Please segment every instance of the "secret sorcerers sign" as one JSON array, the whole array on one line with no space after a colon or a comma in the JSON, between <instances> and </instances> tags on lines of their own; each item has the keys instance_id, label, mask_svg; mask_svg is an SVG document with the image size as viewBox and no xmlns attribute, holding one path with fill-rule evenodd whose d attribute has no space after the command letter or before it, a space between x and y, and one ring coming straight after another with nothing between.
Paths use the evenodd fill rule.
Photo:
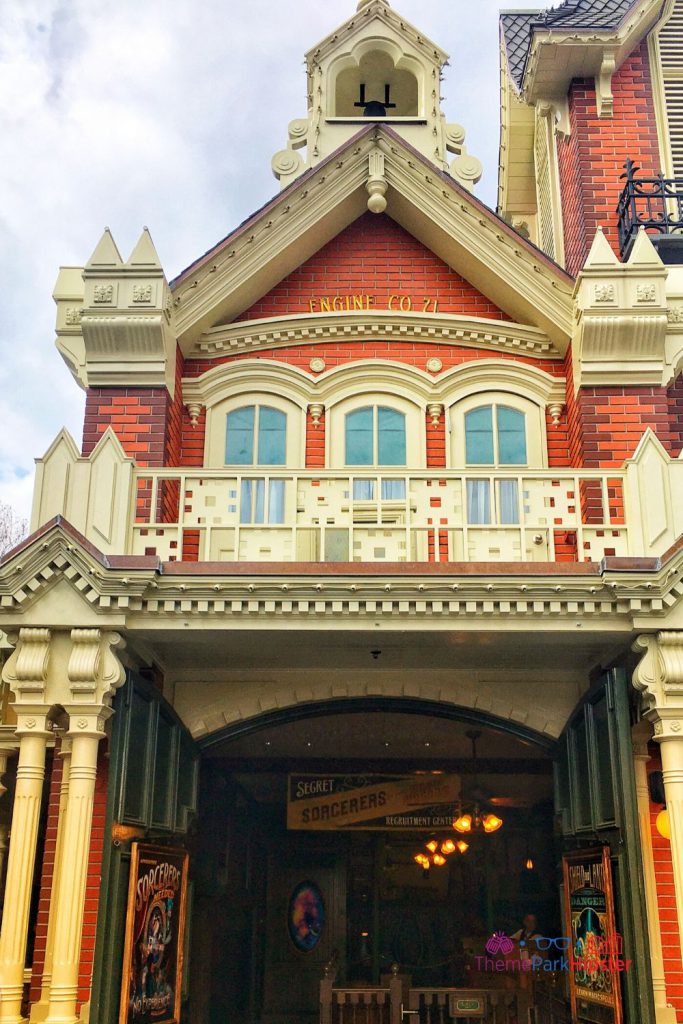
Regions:
<instances>
[{"instance_id":1,"label":"secret sorcerers sign","mask_svg":"<svg viewBox=\"0 0 683 1024\"><path fill-rule=\"evenodd\" d=\"M188 856L184 851L146 846L134 843L132 847L120 1013L120 1024L177 1024L180 1016Z\"/></svg>"},{"instance_id":2,"label":"secret sorcerers sign","mask_svg":"<svg viewBox=\"0 0 683 1024\"><path fill-rule=\"evenodd\" d=\"M289 829L312 830L407 830L441 829L450 827L453 820L453 804L457 802L461 789L459 776L424 774L409 776L385 775L348 776L344 775L289 775L287 825Z\"/></svg>"}]
</instances>

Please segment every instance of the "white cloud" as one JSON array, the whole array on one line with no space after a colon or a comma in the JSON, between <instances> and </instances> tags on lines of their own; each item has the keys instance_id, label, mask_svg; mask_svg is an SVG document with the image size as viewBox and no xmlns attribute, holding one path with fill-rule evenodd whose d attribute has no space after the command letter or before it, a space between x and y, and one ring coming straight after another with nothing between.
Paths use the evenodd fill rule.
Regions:
<instances>
[{"instance_id":1,"label":"white cloud","mask_svg":"<svg viewBox=\"0 0 683 1024\"><path fill-rule=\"evenodd\" d=\"M265 0L229 4L224 0L120 0L105 7L90 0L7 0L0 9L0 135L3 151L0 172L0 496L28 514L33 458L42 454L63 424L80 440L84 399L54 348L52 288L60 264L83 264L108 223L126 258L145 223L149 226L170 279L278 191L270 170L271 155L285 144L288 121L305 113L304 52L353 13L356 0L301 0L288 6ZM467 127L469 149L484 161L486 173L478 194L491 205L495 200L498 136L498 2L456 3L451 0L395 0L401 13L453 55L444 86L446 115Z\"/></svg>"}]
</instances>

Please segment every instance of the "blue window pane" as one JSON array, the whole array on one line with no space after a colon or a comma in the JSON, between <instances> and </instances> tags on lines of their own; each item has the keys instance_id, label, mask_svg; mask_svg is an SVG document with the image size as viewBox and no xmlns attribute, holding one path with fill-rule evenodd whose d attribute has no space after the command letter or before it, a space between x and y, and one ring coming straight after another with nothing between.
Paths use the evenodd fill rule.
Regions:
<instances>
[{"instance_id":1,"label":"blue window pane","mask_svg":"<svg viewBox=\"0 0 683 1024\"><path fill-rule=\"evenodd\" d=\"M492 406L486 406L468 412L465 416L466 459L467 465L494 465L493 425Z\"/></svg>"},{"instance_id":2,"label":"blue window pane","mask_svg":"<svg viewBox=\"0 0 683 1024\"><path fill-rule=\"evenodd\" d=\"M378 407L378 465L406 465L405 415L395 410L385 407Z\"/></svg>"},{"instance_id":3,"label":"blue window pane","mask_svg":"<svg viewBox=\"0 0 683 1024\"><path fill-rule=\"evenodd\" d=\"M490 524L491 520L490 486L487 480L467 480L467 497L468 523L472 525L485 525Z\"/></svg>"},{"instance_id":4,"label":"blue window pane","mask_svg":"<svg viewBox=\"0 0 683 1024\"><path fill-rule=\"evenodd\" d=\"M353 480L353 501L370 501L374 499L374 489L375 485L373 480L367 479L369 480Z\"/></svg>"},{"instance_id":5,"label":"blue window pane","mask_svg":"<svg viewBox=\"0 0 683 1024\"><path fill-rule=\"evenodd\" d=\"M523 412L504 406L498 406L497 411L497 423L500 465L525 465L527 461L525 418Z\"/></svg>"},{"instance_id":6,"label":"blue window pane","mask_svg":"<svg viewBox=\"0 0 683 1024\"><path fill-rule=\"evenodd\" d=\"M241 485L240 508L240 523L245 524L251 523L252 519L252 509L253 481L249 479L243 479Z\"/></svg>"},{"instance_id":7,"label":"blue window pane","mask_svg":"<svg viewBox=\"0 0 683 1024\"><path fill-rule=\"evenodd\" d=\"M255 487L254 502L254 510L252 522L256 524L263 524L265 521L265 479L256 479L254 482Z\"/></svg>"},{"instance_id":8,"label":"blue window pane","mask_svg":"<svg viewBox=\"0 0 683 1024\"><path fill-rule=\"evenodd\" d=\"M499 485L500 519L500 523L504 525L514 525L519 524L520 520L519 513L519 490L517 480L500 480Z\"/></svg>"},{"instance_id":9,"label":"blue window pane","mask_svg":"<svg viewBox=\"0 0 683 1024\"><path fill-rule=\"evenodd\" d=\"M383 479L381 482L381 494L382 500L405 500L405 480L395 480Z\"/></svg>"},{"instance_id":10,"label":"blue window pane","mask_svg":"<svg viewBox=\"0 0 683 1024\"><path fill-rule=\"evenodd\" d=\"M253 465L254 437L255 406L248 406L236 410L228 414L227 419L226 446L226 465Z\"/></svg>"},{"instance_id":11,"label":"blue window pane","mask_svg":"<svg viewBox=\"0 0 683 1024\"><path fill-rule=\"evenodd\" d=\"M262 406L259 411L258 450L258 465L286 465L286 414L270 407Z\"/></svg>"},{"instance_id":12,"label":"blue window pane","mask_svg":"<svg viewBox=\"0 0 683 1024\"><path fill-rule=\"evenodd\" d=\"M366 407L347 414L346 419L346 465L373 465L373 407Z\"/></svg>"},{"instance_id":13,"label":"blue window pane","mask_svg":"<svg viewBox=\"0 0 683 1024\"><path fill-rule=\"evenodd\" d=\"M268 522L272 524L284 524L285 520L285 480L271 480L270 484L269 495Z\"/></svg>"}]
</instances>

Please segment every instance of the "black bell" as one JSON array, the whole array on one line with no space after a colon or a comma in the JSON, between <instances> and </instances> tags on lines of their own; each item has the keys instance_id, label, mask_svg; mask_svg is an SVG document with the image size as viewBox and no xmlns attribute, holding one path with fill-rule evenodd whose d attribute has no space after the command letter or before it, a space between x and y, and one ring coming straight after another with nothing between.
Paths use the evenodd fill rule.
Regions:
<instances>
[{"instance_id":1,"label":"black bell","mask_svg":"<svg viewBox=\"0 0 683 1024\"><path fill-rule=\"evenodd\" d=\"M382 118L387 116L387 110L395 108L396 104L390 102L390 85L386 83L384 102L373 100L367 101L365 83L360 84L360 92L359 101L354 104L355 107L363 108L363 116L370 118Z\"/></svg>"},{"instance_id":2,"label":"black bell","mask_svg":"<svg viewBox=\"0 0 683 1024\"><path fill-rule=\"evenodd\" d=\"M374 100L367 103L364 109L363 116L373 118L382 117L386 117L386 108L384 104Z\"/></svg>"}]
</instances>

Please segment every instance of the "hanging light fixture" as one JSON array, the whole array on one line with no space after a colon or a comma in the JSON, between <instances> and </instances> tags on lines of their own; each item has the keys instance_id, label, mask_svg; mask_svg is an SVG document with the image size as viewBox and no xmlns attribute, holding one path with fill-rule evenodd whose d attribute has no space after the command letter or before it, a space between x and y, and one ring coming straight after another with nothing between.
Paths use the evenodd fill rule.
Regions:
<instances>
[{"instance_id":1,"label":"hanging light fixture","mask_svg":"<svg viewBox=\"0 0 683 1024\"><path fill-rule=\"evenodd\" d=\"M451 839L447 839L442 842L440 850L441 854L448 856L456 851L456 843Z\"/></svg>"},{"instance_id":2,"label":"hanging light fixture","mask_svg":"<svg viewBox=\"0 0 683 1024\"><path fill-rule=\"evenodd\" d=\"M477 801L471 804L471 809L464 809L462 802L458 805L452 825L453 829L462 834L468 834L474 831L482 831L488 834L498 831L504 824L503 819L491 811L482 811ZM476 744L481 735L480 731L473 730L466 733L472 744L473 778L472 790L475 794L478 790L477 779L477 757Z\"/></svg>"},{"instance_id":3,"label":"hanging light fixture","mask_svg":"<svg viewBox=\"0 0 683 1024\"><path fill-rule=\"evenodd\" d=\"M525 864L526 870L531 871L533 871L535 866L533 859L530 857L528 857Z\"/></svg>"},{"instance_id":4,"label":"hanging light fixture","mask_svg":"<svg viewBox=\"0 0 683 1024\"><path fill-rule=\"evenodd\" d=\"M469 848L469 844L464 841L465 840L461 840L457 842L456 846L460 854L465 854Z\"/></svg>"}]
</instances>

